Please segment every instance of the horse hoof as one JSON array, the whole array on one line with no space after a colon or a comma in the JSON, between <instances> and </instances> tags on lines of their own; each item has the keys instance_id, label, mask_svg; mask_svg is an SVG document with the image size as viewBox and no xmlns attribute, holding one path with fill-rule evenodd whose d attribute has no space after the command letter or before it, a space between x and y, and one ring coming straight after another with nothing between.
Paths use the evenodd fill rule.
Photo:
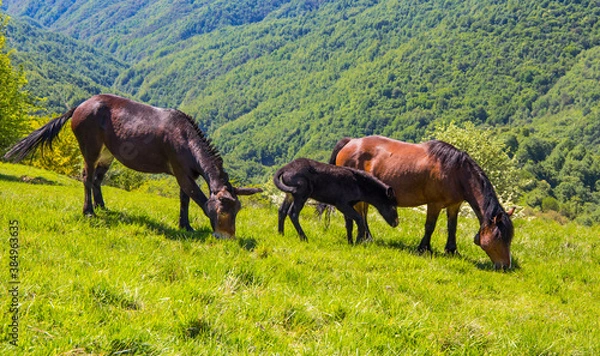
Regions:
<instances>
[{"instance_id":1,"label":"horse hoof","mask_svg":"<svg viewBox=\"0 0 600 356\"><path fill-rule=\"evenodd\" d=\"M433 252L431 248L426 246L427 247L420 246L417 248L417 252L420 254L433 253Z\"/></svg>"},{"instance_id":2,"label":"horse hoof","mask_svg":"<svg viewBox=\"0 0 600 356\"><path fill-rule=\"evenodd\" d=\"M452 249L450 249L446 248L445 251L446 254L451 255L460 256L460 254L457 250L456 248Z\"/></svg>"}]
</instances>

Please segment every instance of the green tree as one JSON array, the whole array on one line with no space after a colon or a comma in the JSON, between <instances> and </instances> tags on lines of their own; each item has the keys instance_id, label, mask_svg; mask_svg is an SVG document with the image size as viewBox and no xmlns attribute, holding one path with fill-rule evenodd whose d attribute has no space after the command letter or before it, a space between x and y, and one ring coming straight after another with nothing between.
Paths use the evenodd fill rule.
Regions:
<instances>
[{"instance_id":1,"label":"green tree","mask_svg":"<svg viewBox=\"0 0 600 356\"><path fill-rule=\"evenodd\" d=\"M7 147L15 142L24 132L28 127L27 120L24 120L31 107L31 102L28 93L22 89L26 82L23 71L15 70L11 64L10 57L10 53L5 48L5 37L4 32L8 17L0 13L0 117L0 151L4 151Z\"/></svg>"},{"instance_id":2,"label":"green tree","mask_svg":"<svg viewBox=\"0 0 600 356\"><path fill-rule=\"evenodd\" d=\"M470 122L465 122L462 128L453 123L446 125L437 125L432 133L428 134L429 138L444 141L453 145L459 149L468 153L480 166L486 174L494 186L499 198L504 205L514 203L521 193L522 182L523 180L518 171L515 159L511 159L508 154L508 150L503 140L491 130L476 128L474 124Z\"/></svg>"}]
</instances>

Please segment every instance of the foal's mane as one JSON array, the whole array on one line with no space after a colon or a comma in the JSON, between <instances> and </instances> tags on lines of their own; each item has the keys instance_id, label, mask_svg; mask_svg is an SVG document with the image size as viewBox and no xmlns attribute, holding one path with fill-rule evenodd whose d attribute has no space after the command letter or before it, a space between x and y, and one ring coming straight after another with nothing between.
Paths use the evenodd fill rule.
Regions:
<instances>
[{"instance_id":1,"label":"foal's mane","mask_svg":"<svg viewBox=\"0 0 600 356\"><path fill-rule=\"evenodd\" d=\"M456 170L466 170L471 173L476 180L480 185L484 199L482 209L484 218L491 222L493 218L500 215L502 220L496 224L501 231L501 237L509 242L512 237L512 223L502 207L497 196L492 184L482 169L468 154L445 142L437 140L427 141L428 153L440 162L444 171L449 172Z\"/></svg>"}]
</instances>

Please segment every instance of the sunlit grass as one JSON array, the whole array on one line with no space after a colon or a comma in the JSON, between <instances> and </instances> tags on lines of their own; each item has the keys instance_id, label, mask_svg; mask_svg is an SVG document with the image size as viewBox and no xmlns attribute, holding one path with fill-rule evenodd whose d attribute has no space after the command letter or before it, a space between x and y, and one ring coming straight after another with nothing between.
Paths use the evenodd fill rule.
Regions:
<instances>
[{"instance_id":1,"label":"sunlit grass","mask_svg":"<svg viewBox=\"0 0 600 356\"><path fill-rule=\"evenodd\" d=\"M197 207L191 208L191 224L198 230L192 234L177 229L178 200L105 187L105 199L109 208L90 219L82 216L83 186L79 183L51 173L18 165L0 164L0 222L6 235L2 247L1 287L8 291L8 221L20 220L21 316L18 349L8 343L9 297L0 298L3 319L0 352L42 355L77 353L106 354L272 354L595 354L600 352L600 277L599 229L542 220L516 219L513 253L517 267L508 273L495 273L486 254L471 242L478 225L475 220L460 218L458 234L459 256L444 256L445 220L441 218L432 240L434 255L418 255L415 250L423 231L424 215L416 210L400 209L400 227L391 230L376 213L370 217L375 243L358 246L347 245L342 216L334 215L328 228L306 207L300 218L310 242L301 242L288 220L284 237L276 234L277 208L243 198L244 208L238 216L238 239L223 241L211 237L208 221ZM35 182L22 177L40 178Z\"/></svg>"}]
</instances>

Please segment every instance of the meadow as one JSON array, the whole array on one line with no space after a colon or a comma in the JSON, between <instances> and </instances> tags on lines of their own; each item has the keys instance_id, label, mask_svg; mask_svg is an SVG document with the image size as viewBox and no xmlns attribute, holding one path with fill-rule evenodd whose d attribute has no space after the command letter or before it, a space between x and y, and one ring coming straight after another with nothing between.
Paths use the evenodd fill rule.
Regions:
<instances>
[{"instance_id":1,"label":"meadow","mask_svg":"<svg viewBox=\"0 0 600 356\"><path fill-rule=\"evenodd\" d=\"M235 240L218 240L212 237L209 222L196 205L191 208L191 223L197 232L183 232L177 228L178 200L144 192L129 192L105 186L104 191L109 210L98 211L95 219L82 216L83 184L51 172L20 165L0 163L0 285L3 291L0 300L0 354L55 355L208 355L223 354L378 355L382 354L539 355L600 355L600 228L558 223L547 218L514 218L515 236L512 247L514 268L507 273L495 272L488 257L472 240L479 224L475 219L460 217L457 237L460 256L443 255L446 234L445 218L441 218L432 240L433 255L418 255L415 250L423 231L424 213L411 209L399 209L400 225L393 230L374 212L370 224L376 241L366 245L348 246L341 214L334 214L328 227L308 206L300 217L310 242L301 242L288 220L285 237L277 234L277 208L266 199L243 197ZM18 220L19 325L18 346L12 346L10 281L10 225Z\"/></svg>"}]
</instances>

